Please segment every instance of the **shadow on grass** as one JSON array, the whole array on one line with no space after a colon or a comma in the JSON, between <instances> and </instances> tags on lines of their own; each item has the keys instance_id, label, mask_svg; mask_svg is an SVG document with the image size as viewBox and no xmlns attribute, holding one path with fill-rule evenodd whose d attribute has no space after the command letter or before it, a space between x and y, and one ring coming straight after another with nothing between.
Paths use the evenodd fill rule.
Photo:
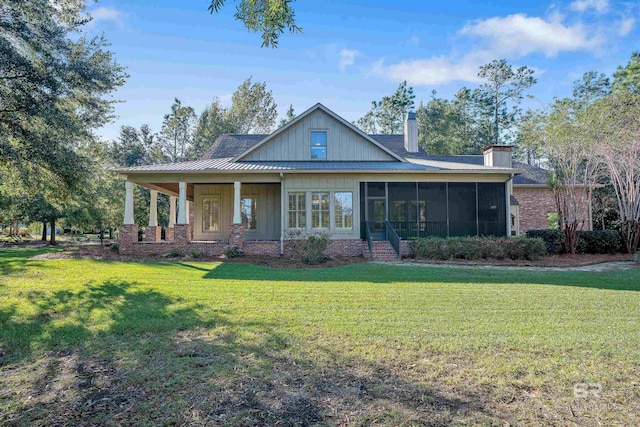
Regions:
<instances>
[{"instance_id":1,"label":"shadow on grass","mask_svg":"<svg viewBox=\"0 0 640 427\"><path fill-rule=\"evenodd\" d=\"M401 282L432 283L520 284L534 284L636 291L640 291L640 269L632 269L621 271L596 273L590 272L566 272L544 271L454 268L444 267L400 266L363 263L323 269L286 270L274 269L243 263L223 262L213 266L180 264L189 268L193 268L206 272L204 277L208 279L268 281L355 282L365 282L389 284Z\"/></svg>"},{"instance_id":2,"label":"shadow on grass","mask_svg":"<svg viewBox=\"0 0 640 427\"><path fill-rule=\"evenodd\" d=\"M337 350L318 347L301 350L294 337L283 335L278 326L264 322L245 322L228 312L205 310L197 303L183 301L126 281L107 281L78 292L30 293L24 305L11 307L1 313L2 364L4 389L10 391L0 395L0 423L5 425L144 424L275 425L287 426L360 422L364 424L428 424L447 425L455 422L493 424L498 419L484 408L478 396L460 391L448 393L424 385L387 366L369 361L347 359ZM320 363L316 357L324 354L332 361Z\"/></svg>"},{"instance_id":3,"label":"shadow on grass","mask_svg":"<svg viewBox=\"0 0 640 427\"><path fill-rule=\"evenodd\" d=\"M42 262L30 259L35 256L46 253L57 252L64 250L65 249L61 247L42 246L40 247L14 248L0 248L0 274L6 275L26 270L27 266L38 266L39 268L43 267Z\"/></svg>"}]
</instances>

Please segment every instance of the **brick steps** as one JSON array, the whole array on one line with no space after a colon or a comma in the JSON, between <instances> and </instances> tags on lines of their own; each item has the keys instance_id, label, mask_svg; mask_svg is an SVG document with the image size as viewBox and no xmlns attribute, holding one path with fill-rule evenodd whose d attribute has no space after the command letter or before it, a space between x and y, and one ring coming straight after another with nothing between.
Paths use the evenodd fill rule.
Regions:
<instances>
[{"instance_id":1,"label":"brick steps","mask_svg":"<svg viewBox=\"0 0 640 427\"><path fill-rule=\"evenodd\" d=\"M372 241L373 261L397 261L398 257L395 251L391 245L389 241ZM366 254L371 255L367 246L365 250Z\"/></svg>"}]
</instances>

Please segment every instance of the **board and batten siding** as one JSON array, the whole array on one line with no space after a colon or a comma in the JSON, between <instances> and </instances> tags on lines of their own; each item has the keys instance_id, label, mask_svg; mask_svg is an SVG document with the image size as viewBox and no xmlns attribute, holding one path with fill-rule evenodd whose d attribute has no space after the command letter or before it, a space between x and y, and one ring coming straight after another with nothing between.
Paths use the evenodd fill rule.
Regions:
<instances>
[{"instance_id":1,"label":"board and batten siding","mask_svg":"<svg viewBox=\"0 0 640 427\"><path fill-rule=\"evenodd\" d=\"M195 209L193 229L194 233L194 240L229 240L229 226L233 220L233 184L194 184L194 201ZM242 197L256 198L256 230L249 230L245 232L245 240L279 240L281 226L280 203L280 184L242 184L241 189ZM208 196L218 196L220 203L219 211L220 218L219 233L203 232L202 227L202 217L203 199Z\"/></svg>"},{"instance_id":2,"label":"board and batten siding","mask_svg":"<svg viewBox=\"0 0 640 427\"><path fill-rule=\"evenodd\" d=\"M365 138L321 110L316 110L305 117L291 127L285 130L242 158L243 161L311 161L310 146L310 131L315 130L327 132L327 160L332 161L398 161L395 158Z\"/></svg>"}]
</instances>

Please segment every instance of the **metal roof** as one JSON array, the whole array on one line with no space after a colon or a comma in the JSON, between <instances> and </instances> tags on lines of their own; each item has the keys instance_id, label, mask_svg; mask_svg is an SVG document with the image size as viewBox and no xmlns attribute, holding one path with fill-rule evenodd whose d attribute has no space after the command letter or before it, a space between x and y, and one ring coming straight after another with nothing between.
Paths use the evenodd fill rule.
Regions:
<instances>
[{"instance_id":1,"label":"metal roof","mask_svg":"<svg viewBox=\"0 0 640 427\"><path fill-rule=\"evenodd\" d=\"M119 169L118 172L125 173L166 173L199 172L253 171L272 172L295 171L343 171L347 172L360 171L412 171L419 172L432 171L489 172L504 173L508 170L478 165L474 165L417 159L410 159L406 162L388 161L258 161L243 161L233 162L231 157L226 158L208 159L186 162L141 166Z\"/></svg>"}]
</instances>

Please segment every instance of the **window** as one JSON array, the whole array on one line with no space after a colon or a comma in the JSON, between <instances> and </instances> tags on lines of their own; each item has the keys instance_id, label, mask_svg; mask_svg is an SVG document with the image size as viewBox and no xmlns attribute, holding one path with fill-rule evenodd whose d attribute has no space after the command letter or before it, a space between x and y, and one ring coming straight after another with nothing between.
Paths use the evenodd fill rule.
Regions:
<instances>
[{"instance_id":1,"label":"window","mask_svg":"<svg viewBox=\"0 0 640 427\"><path fill-rule=\"evenodd\" d=\"M311 131L311 160L327 160L327 131Z\"/></svg>"},{"instance_id":2,"label":"window","mask_svg":"<svg viewBox=\"0 0 640 427\"><path fill-rule=\"evenodd\" d=\"M335 229L353 229L353 192L334 192L335 214Z\"/></svg>"},{"instance_id":3,"label":"window","mask_svg":"<svg viewBox=\"0 0 640 427\"><path fill-rule=\"evenodd\" d=\"M288 202L289 202L288 211L288 228L306 228L306 196L304 192L299 193L289 193Z\"/></svg>"},{"instance_id":4,"label":"window","mask_svg":"<svg viewBox=\"0 0 640 427\"><path fill-rule=\"evenodd\" d=\"M242 223L246 231L247 230L256 230L256 199L246 197L241 199L241 215Z\"/></svg>"},{"instance_id":5,"label":"window","mask_svg":"<svg viewBox=\"0 0 640 427\"><path fill-rule=\"evenodd\" d=\"M219 232L219 198L203 198L202 217L202 232Z\"/></svg>"},{"instance_id":6,"label":"window","mask_svg":"<svg viewBox=\"0 0 640 427\"><path fill-rule=\"evenodd\" d=\"M329 202L329 193L319 193L313 192L312 194L311 192L312 202L311 212L312 216L311 218L312 222L312 228L329 228L329 213L330 209Z\"/></svg>"}]
</instances>

